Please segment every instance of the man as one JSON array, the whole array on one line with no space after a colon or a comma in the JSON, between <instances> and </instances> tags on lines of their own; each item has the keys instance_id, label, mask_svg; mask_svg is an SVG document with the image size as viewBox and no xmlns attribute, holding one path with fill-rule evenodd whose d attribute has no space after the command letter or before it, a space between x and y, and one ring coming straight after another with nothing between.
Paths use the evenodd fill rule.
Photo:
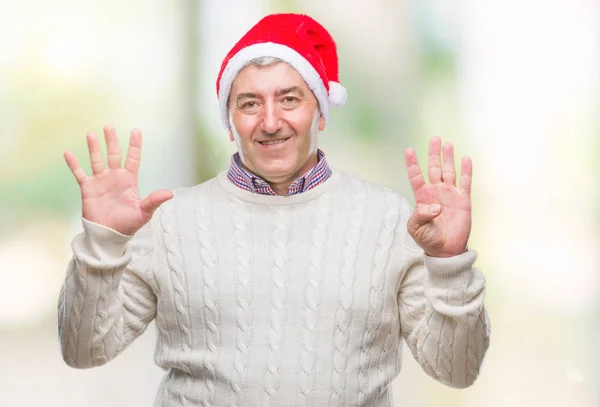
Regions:
<instances>
[{"instance_id":1,"label":"man","mask_svg":"<svg viewBox=\"0 0 600 407\"><path fill-rule=\"evenodd\" d=\"M347 96L338 79L336 47L324 27L305 15L286 14L266 16L238 42L224 60L216 85L223 123L238 148L228 171L200 185L171 191L157 191L142 200L136 186L141 154L141 133L134 129L123 168L115 129L105 127L109 168L105 168L95 134L87 134L93 176L86 175L69 150L64 156L81 188L84 231L73 240L73 254L59 303L59 329L63 357L69 366L84 368L101 365L116 357L155 319L157 331L156 363L168 371L156 395L157 406L280 406L301 405L332 406L392 406L389 384L399 372L401 343L404 338L417 361L430 376L452 387L467 387L475 381L489 342L489 325L484 305L484 277L473 265L477 254L466 248L471 226L471 160L464 158L458 187L451 144L444 144L442 165L440 139L431 139L429 157L429 184L425 183L412 148L405 152L408 174L417 201L414 211L401 195L328 166L324 153L317 148L317 135L327 124L328 104L342 106Z\"/></svg>"}]
</instances>

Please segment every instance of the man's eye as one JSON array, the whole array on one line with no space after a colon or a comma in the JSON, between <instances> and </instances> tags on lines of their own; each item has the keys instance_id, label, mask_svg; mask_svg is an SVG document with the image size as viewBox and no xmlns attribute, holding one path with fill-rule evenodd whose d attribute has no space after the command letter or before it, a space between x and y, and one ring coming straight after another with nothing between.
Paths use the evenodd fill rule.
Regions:
<instances>
[{"instance_id":1,"label":"man's eye","mask_svg":"<svg viewBox=\"0 0 600 407\"><path fill-rule=\"evenodd\" d=\"M284 97L283 101L286 103L293 103L297 101L297 98L292 96L286 96L288 97Z\"/></svg>"},{"instance_id":2,"label":"man's eye","mask_svg":"<svg viewBox=\"0 0 600 407\"><path fill-rule=\"evenodd\" d=\"M256 102L250 101L251 102L247 102L242 105L242 108L253 108L257 106Z\"/></svg>"}]
</instances>

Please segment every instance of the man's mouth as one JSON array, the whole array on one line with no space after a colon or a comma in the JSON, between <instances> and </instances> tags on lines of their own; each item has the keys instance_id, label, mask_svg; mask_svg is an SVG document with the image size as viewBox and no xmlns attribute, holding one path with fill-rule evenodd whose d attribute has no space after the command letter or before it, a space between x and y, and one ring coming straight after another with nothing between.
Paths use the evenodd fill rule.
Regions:
<instances>
[{"instance_id":1,"label":"man's mouth","mask_svg":"<svg viewBox=\"0 0 600 407\"><path fill-rule=\"evenodd\" d=\"M274 145L283 143L289 139L289 137L284 139L271 140L263 141L259 141L260 144L266 146Z\"/></svg>"}]
</instances>

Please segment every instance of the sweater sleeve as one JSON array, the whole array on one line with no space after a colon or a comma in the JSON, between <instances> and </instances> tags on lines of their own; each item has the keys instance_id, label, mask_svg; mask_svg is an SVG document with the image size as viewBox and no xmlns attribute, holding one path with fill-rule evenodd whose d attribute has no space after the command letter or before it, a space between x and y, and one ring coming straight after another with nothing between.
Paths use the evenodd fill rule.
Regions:
<instances>
[{"instance_id":1,"label":"sweater sleeve","mask_svg":"<svg viewBox=\"0 0 600 407\"><path fill-rule=\"evenodd\" d=\"M88 368L105 364L119 354L136 338L143 333L156 314L156 297L152 289L142 277L148 274L152 266L153 250L152 226L150 221L133 236L127 236L98 224L83 220L84 231L75 237L72 242L73 256L68 266L66 278L61 290L58 306L58 331L63 358L68 365L75 368Z\"/></svg>"},{"instance_id":2,"label":"sweater sleeve","mask_svg":"<svg viewBox=\"0 0 600 407\"><path fill-rule=\"evenodd\" d=\"M435 258L426 256L407 231L405 223L402 232L402 247L404 258L404 268L398 291L398 302L403 336L414 357L426 373L435 379L449 386L457 388L465 388L473 384L478 376L489 343L490 333L490 326L484 303L485 278L479 270L473 267L477 254L470 250L463 254L449 258ZM406 221L411 213L410 205L406 205L410 209L401 217Z\"/></svg>"}]
</instances>

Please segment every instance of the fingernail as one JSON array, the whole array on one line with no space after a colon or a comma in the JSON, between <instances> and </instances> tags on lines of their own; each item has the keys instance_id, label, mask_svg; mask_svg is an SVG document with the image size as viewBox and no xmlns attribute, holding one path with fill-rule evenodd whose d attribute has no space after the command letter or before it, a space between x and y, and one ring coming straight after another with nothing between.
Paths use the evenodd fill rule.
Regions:
<instances>
[{"instance_id":1,"label":"fingernail","mask_svg":"<svg viewBox=\"0 0 600 407\"><path fill-rule=\"evenodd\" d=\"M436 213L440 211L440 205L438 204L434 204L430 206L429 209L431 213Z\"/></svg>"}]
</instances>

